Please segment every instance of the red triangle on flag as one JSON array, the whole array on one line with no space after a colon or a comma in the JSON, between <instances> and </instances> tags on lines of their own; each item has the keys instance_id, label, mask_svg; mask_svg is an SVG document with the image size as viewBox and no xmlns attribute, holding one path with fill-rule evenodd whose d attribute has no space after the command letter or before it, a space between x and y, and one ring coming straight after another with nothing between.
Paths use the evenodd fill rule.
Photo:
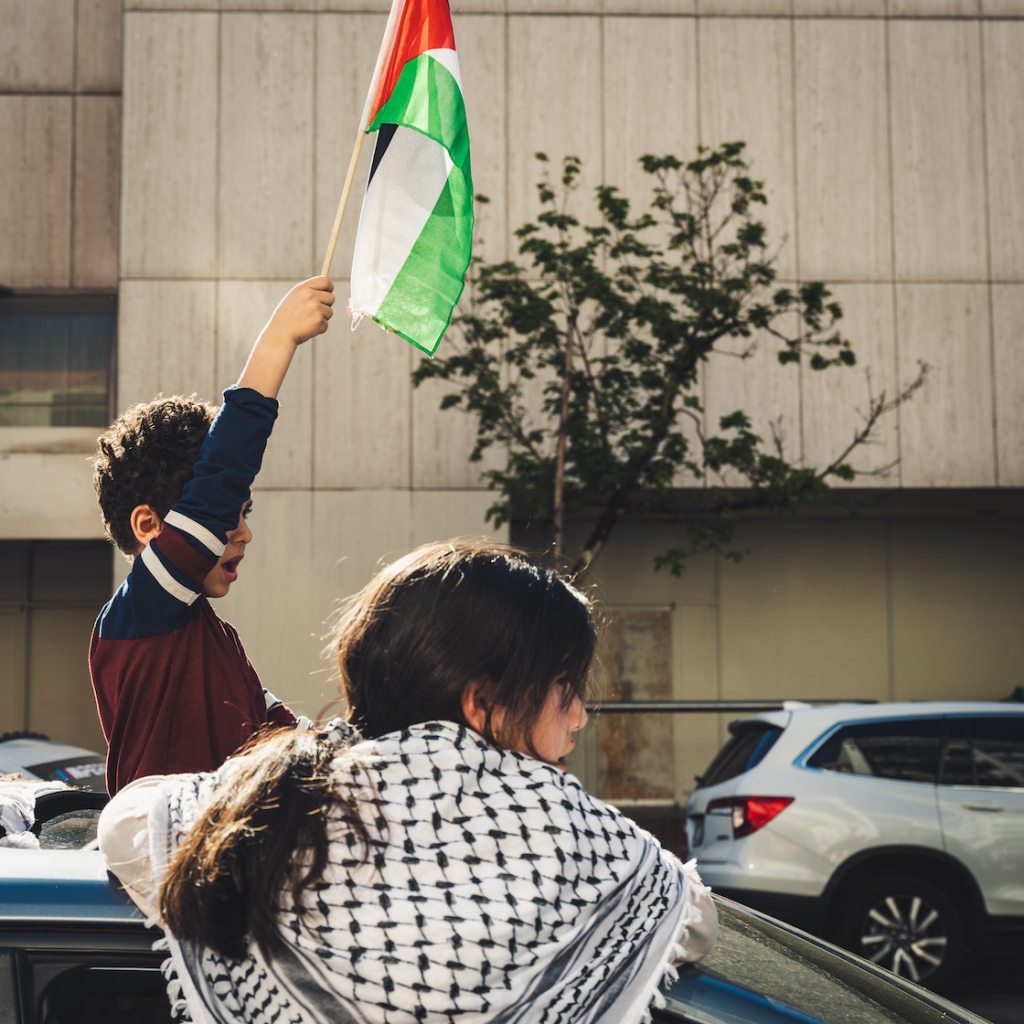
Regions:
<instances>
[{"instance_id":1,"label":"red triangle on flag","mask_svg":"<svg viewBox=\"0 0 1024 1024\"><path fill-rule=\"evenodd\" d=\"M400 11L390 49L384 58L376 95L370 108L364 127L372 122L377 113L390 97L405 64L427 50L445 48L454 50L455 44L450 12L447 0L405 0Z\"/></svg>"}]
</instances>

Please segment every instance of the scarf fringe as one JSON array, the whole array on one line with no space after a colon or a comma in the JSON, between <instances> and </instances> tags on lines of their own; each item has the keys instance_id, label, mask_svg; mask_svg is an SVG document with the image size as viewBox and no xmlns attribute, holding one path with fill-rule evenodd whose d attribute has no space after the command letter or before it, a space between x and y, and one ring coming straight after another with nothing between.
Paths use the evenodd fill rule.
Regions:
<instances>
[{"instance_id":1,"label":"scarf fringe","mask_svg":"<svg viewBox=\"0 0 1024 1024\"><path fill-rule=\"evenodd\" d=\"M692 898L687 898L682 901L682 908L673 938L657 974L653 994L647 1009L638 1024L651 1024L653 1009L664 1009L667 1004L663 988L677 981L679 976L678 963L693 958L688 955L685 943L686 934L690 925L698 922L701 915ZM687 888L692 887L695 894L699 895L710 892L710 888L702 882L696 868L695 857L681 866Z\"/></svg>"},{"instance_id":2,"label":"scarf fringe","mask_svg":"<svg viewBox=\"0 0 1024 1024\"><path fill-rule=\"evenodd\" d=\"M167 955L160 965L161 973L164 979L172 1024L191 1024L191 1017L188 1003L173 960L167 935L162 935L152 943L152 951ZM146 920L146 927L159 926L159 920L156 914Z\"/></svg>"}]
</instances>

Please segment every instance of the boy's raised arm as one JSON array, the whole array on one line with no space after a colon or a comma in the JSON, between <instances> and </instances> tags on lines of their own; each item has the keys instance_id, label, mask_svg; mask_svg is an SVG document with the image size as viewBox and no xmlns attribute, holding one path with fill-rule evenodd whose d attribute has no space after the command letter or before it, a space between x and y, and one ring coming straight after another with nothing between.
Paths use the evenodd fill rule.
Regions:
<instances>
[{"instance_id":1,"label":"boy's raised arm","mask_svg":"<svg viewBox=\"0 0 1024 1024\"><path fill-rule=\"evenodd\" d=\"M333 283L325 276L318 276L295 285L282 299L259 336L237 382L237 386L250 388L269 398L276 398L297 347L309 339L326 331L335 297Z\"/></svg>"},{"instance_id":2,"label":"boy's raised arm","mask_svg":"<svg viewBox=\"0 0 1024 1024\"><path fill-rule=\"evenodd\" d=\"M254 344L236 387L225 392L225 405L211 427L183 491L160 522L151 543L147 541L132 570L133 586L118 594L101 616L101 634L113 637L142 630L147 635L161 635L180 627L203 590L207 574L224 556L229 533L236 529L253 481L260 468L267 440L277 413L277 397L297 346L328 329L335 291L329 277L319 276L292 286L278 304Z\"/></svg>"}]
</instances>

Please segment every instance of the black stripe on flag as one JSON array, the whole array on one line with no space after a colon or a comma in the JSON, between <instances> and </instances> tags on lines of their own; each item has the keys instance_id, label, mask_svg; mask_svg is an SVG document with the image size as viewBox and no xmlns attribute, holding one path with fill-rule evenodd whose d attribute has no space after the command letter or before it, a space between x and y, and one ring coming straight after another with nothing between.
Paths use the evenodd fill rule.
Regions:
<instances>
[{"instance_id":1,"label":"black stripe on flag","mask_svg":"<svg viewBox=\"0 0 1024 1024\"><path fill-rule=\"evenodd\" d=\"M368 184L372 180L378 166L386 152L397 129L398 125L385 123L381 125L377 132L377 137L368 178Z\"/></svg>"}]
</instances>

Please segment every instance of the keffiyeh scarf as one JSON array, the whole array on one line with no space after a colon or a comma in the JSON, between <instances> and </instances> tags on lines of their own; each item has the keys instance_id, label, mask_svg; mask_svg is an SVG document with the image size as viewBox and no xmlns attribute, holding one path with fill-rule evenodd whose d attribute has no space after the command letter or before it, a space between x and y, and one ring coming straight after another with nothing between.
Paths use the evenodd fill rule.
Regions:
<instances>
[{"instance_id":1,"label":"keffiyeh scarf","mask_svg":"<svg viewBox=\"0 0 1024 1024\"><path fill-rule=\"evenodd\" d=\"M304 893L301 909L281 895L280 929L287 951L267 961L253 944L245 958L236 962L168 936L178 1016L202 1024L249 1021L255 1024L411 1024L418 1021L585 1024L601 1021L629 1024L645 1020L674 961L687 958L687 928L699 915L692 898L704 889L691 865L685 866L619 812L587 794L573 776L521 754L496 749L470 730L446 722L426 724L350 747L335 760L336 785L358 797L372 842L365 852L341 821L329 825L330 856L323 878ZM217 788L246 766L242 755L213 775L182 776L166 784L149 821L155 878L158 882L180 841Z\"/></svg>"}]
</instances>

